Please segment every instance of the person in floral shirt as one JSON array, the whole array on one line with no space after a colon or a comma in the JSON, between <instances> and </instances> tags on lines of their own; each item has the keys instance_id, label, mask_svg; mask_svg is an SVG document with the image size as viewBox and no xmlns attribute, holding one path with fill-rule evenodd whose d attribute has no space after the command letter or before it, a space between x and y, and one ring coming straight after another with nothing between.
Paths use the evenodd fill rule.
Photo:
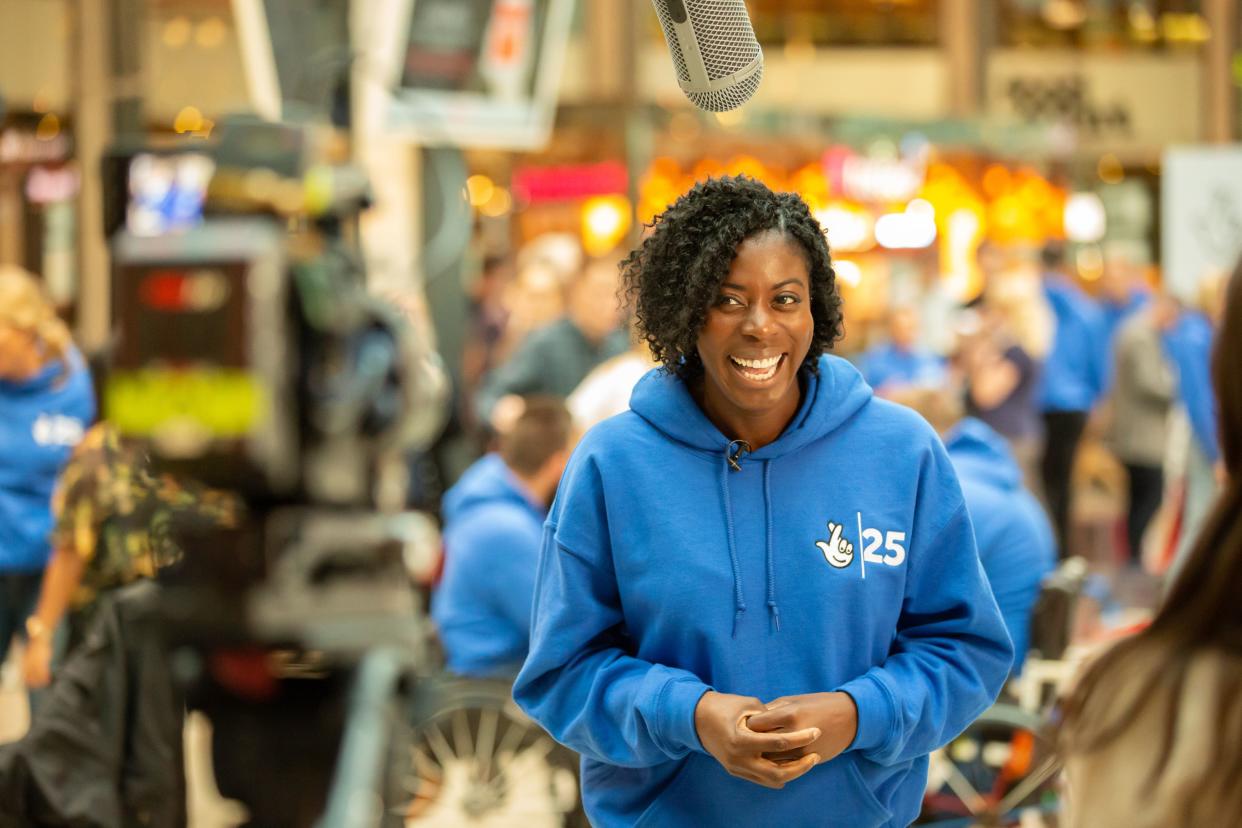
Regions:
<instances>
[{"instance_id":1,"label":"person in floral shirt","mask_svg":"<svg viewBox=\"0 0 1242 828\"><path fill-rule=\"evenodd\" d=\"M55 522L51 537L52 557L45 573L38 605L26 625L30 640L22 664L27 687L43 687L50 681L53 648L52 633L68 613L68 646L71 651L82 639L98 597L105 592L143 578L153 578L159 570L182 558L173 528L179 521L192 520L222 527L236 527L244 509L237 496L154 472L142 448L123 441L112 425L102 421L90 429L76 448L61 477L52 501Z\"/></svg>"}]
</instances>

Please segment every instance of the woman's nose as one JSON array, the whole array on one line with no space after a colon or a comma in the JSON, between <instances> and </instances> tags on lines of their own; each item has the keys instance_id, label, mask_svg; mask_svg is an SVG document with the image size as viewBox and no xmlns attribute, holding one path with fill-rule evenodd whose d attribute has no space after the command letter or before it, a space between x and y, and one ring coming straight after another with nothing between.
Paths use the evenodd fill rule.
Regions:
<instances>
[{"instance_id":1,"label":"woman's nose","mask_svg":"<svg viewBox=\"0 0 1242 828\"><path fill-rule=\"evenodd\" d=\"M763 336L771 330L774 321L771 309L762 303L755 303L748 308L742 321L741 332L746 335L757 336Z\"/></svg>"}]
</instances>

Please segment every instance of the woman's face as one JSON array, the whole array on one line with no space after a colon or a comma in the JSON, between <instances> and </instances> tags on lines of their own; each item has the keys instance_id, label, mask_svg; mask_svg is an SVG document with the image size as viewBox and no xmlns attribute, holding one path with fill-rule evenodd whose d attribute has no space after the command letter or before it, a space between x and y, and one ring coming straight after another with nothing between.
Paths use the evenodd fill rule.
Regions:
<instances>
[{"instance_id":1,"label":"woman's face","mask_svg":"<svg viewBox=\"0 0 1242 828\"><path fill-rule=\"evenodd\" d=\"M0 324L0 379L16 382L25 381L37 373L40 367L40 349L34 336L27 331L10 325Z\"/></svg>"},{"instance_id":2,"label":"woman's face","mask_svg":"<svg viewBox=\"0 0 1242 828\"><path fill-rule=\"evenodd\" d=\"M810 302L810 277L805 257L797 243L780 233L768 231L744 240L713 304L709 309L696 346L705 368L704 403L710 411L750 417L769 415L792 417L801 397L797 374L809 350L815 329Z\"/></svg>"}]
</instances>

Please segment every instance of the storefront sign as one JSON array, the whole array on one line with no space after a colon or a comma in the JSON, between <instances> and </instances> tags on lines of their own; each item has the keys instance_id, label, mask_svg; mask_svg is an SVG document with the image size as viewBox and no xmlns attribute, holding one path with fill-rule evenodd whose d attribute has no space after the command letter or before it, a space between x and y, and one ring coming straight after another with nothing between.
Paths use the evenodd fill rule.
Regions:
<instances>
[{"instance_id":1,"label":"storefront sign","mask_svg":"<svg viewBox=\"0 0 1242 828\"><path fill-rule=\"evenodd\" d=\"M626 166L619 162L603 162L596 164L552 167L522 168L515 171L512 178L514 192L519 200L531 203L574 200L596 196L627 193L628 175Z\"/></svg>"},{"instance_id":2,"label":"storefront sign","mask_svg":"<svg viewBox=\"0 0 1242 828\"><path fill-rule=\"evenodd\" d=\"M1200 137L1204 101L1201 59L1194 53L1149 54L1136 52L1102 54L1049 50L1000 50L988 59L987 111L991 115L1015 124L1056 124L1065 128L1071 137L1065 149L1087 156L1110 152L1123 159L1150 161L1169 144L1197 142Z\"/></svg>"},{"instance_id":3,"label":"storefront sign","mask_svg":"<svg viewBox=\"0 0 1242 828\"><path fill-rule=\"evenodd\" d=\"M825 152L822 159L822 165L833 192L858 201L869 202L906 202L917 195L926 179L926 165L925 156L886 158L873 158L857 154L847 148L835 147Z\"/></svg>"}]
</instances>

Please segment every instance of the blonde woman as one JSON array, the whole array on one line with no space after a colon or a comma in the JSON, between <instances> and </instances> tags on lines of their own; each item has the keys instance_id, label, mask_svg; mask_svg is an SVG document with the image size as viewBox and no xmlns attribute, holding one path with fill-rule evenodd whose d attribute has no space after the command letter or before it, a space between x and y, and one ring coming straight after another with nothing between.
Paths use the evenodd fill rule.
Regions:
<instances>
[{"instance_id":1,"label":"blonde woman","mask_svg":"<svg viewBox=\"0 0 1242 828\"><path fill-rule=\"evenodd\" d=\"M10 266L0 266L0 662L4 661L11 639L18 634L28 637L34 646L50 646L51 631L26 622L38 597L42 575L50 552L48 538L52 525L51 498L54 485L74 445L81 439L95 412L89 375L83 360L37 279L26 271Z\"/></svg>"}]
</instances>

